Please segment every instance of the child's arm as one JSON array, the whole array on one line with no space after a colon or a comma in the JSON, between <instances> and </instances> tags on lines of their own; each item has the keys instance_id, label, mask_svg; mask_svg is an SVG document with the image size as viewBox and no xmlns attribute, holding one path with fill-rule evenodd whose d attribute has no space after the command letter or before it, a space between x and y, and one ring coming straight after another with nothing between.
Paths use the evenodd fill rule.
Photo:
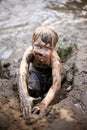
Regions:
<instances>
[{"instance_id":1,"label":"child's arm","mask_svg":"<svg viewBox=\"0 0 87 130\"><path fill-rule=\"evenodd\" d=\"M19 73L19 77L18 84L19 90L20 104L21 108L23 112L23 114L24 116L30 113L31 113L31 109L32 105L34 99L31 97L29 95L27 88L27 81L26 83L28 71L29 67L29 64L32 58L32 54L31 51L32 53L32 48L28 48L25 52L22 59L20 66Z\"/></svg>"},{"instance_id":2,"label":"child's arm","mask_svg":"<svg viewBox=\"0 0 87 130\"><path fill-rule=\"evenodd\" d=\"M53 83L46 96L43 100L42 103L44 103L46 106L47 107L54 99L58 93L61 87L61 68L60 59L55 51L54 51L52 55L52 60L51 61L52 67L52 71Z\"/></svg>"}]
</instances>

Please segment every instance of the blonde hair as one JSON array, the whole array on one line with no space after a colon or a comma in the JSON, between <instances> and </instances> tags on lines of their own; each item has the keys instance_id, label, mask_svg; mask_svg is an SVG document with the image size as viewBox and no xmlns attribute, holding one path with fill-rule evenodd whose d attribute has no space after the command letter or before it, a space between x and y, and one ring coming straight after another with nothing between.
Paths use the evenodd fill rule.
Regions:
<instances>
[{"instance_id":1,"label":"blonde hair","mask_svg":"<svg viewBox=\"0 0 87 130\"><path fill-rule=\"evenodd\" d=\"M58 36L56 32L50 27L46 26L41 26L43 27L38 27L34 32L32 42L33 44L39 37L40 36L45 33L48 35L50 35L52 38L53 47L54 45L55 47L58 40Z\"/></svg>"}]
</instances>

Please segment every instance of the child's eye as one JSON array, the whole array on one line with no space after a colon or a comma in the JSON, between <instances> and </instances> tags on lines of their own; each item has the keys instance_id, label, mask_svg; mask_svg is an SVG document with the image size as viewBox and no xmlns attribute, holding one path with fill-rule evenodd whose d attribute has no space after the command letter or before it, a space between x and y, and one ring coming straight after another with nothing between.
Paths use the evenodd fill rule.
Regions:
<instances>
[{"instance_id":1,"label":"child's eye","mask_svg":"<svg viewBox=\"0 0 87 130\"><path fill-rule=\"evenodd\" d=\"M45 50L47 51L51 50L47 47L45 47Z\"/></svg>"},{"instance_id":2,"label":"child's eye","mask_svg":"<svg viewBox=\"0 0 87 130\"><path fill-rule=\"evenodd\" d=\"M46 51L50 50L48 49L50 48L45 48Z\"/></svg>"},{"instance_id":3,"label":"child's eye","mask_svg":"<svg viewBox=\"0 0 87 130\"><path fill-rule=\"evenodd\" d=\"M37 45L34 47L37 49L41 49L41 46Z\"/></svg>"}]
</instances>

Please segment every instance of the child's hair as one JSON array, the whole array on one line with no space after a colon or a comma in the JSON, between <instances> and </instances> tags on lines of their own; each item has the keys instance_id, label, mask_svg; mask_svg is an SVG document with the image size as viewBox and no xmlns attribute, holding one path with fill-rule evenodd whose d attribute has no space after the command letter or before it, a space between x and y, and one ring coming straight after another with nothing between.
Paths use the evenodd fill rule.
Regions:
<instances>
[{"instance_id":1,"label":"child's hair","mask_svg":"<svg viewBox=\"0 0 87 130\"><path fill-rule=\"evenodd\" d=\"M48 41L50 43L48 44L53 44L54 48L55 47L58 40L58 36L56 32L54 30L47 26L41 26L43 27L38 27L35 31L33 35L32 43L33 43L41 36L42 41L43 41L47 44Z\"/></svg>"},{"instance_id":2,"label":"child's hair","mask_svg":"<svg viewBox=\"0 0 87 130\"><path fill-rule=\"evenodd\" d=\"M52 45L52 39L51 35L49 35L46 33L45 33L41 35L41 39L44 43Z\"/></svg>"}]
</instances>

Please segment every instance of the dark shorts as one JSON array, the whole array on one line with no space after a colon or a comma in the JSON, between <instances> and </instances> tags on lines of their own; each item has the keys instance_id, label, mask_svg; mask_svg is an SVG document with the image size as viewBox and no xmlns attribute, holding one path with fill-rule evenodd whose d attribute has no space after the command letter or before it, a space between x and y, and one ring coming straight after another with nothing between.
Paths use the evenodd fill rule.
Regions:
<instances>
[{"instance_id":1,"label":"dark shorts","mask_svg":"<svg viewBox=\"0 0 87 130\"><path fill-rule=\"evenodd\" d=\"M29 71L28 86L29 95L33 97L41 97L46 93L47 93L52 84L52 71L50 67L49 68L45 68L43 69L37 68L33 66L32 66L30 70Z\"/></svg>"}]
</instances>

